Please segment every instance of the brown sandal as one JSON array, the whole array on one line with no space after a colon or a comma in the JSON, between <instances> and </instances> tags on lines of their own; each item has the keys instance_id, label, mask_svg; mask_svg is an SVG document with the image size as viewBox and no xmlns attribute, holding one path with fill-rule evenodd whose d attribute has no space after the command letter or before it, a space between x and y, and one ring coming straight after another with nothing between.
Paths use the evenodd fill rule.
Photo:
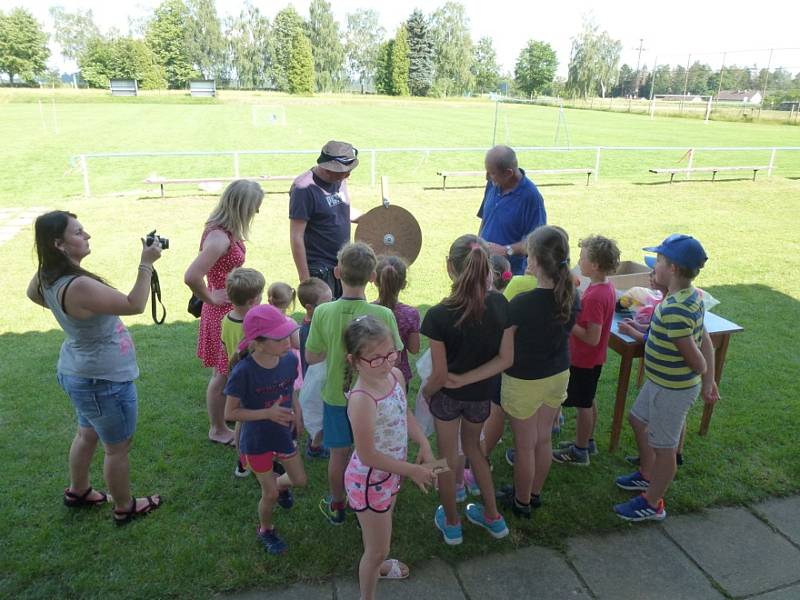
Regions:
<instances>
[{"instance_id":1,"label":"brown sandal","mask_svg":"<svg viewBox=\"0 0 800 600\"><path fill-rule=\"evenodd\" d=\"M73 508L77 507L98 506L108 502L108 496L105 492L98 490L97 491L102 497L98 499L94 500L89 499L89 495L94 491L92 487L89 487L82 495L72 491L67 487L64 491L64 496L63 501L65 506Z\"/></svg>"},{"instance_id":2,"label":"brown sandal","mask_svg":"<svg viewBox=\"0 0 800 600\"><path fill-rule=\"evenodd\" d=\"M137 510L137 498L132 498L130 509L124 511L120 511L116 509L112 510L114 522L119 526L124 525L130 522L135 518L146 515L161 506L162 501L159 495L145 497L148 503L147 506Z\"/></svg>"}]
</instances>

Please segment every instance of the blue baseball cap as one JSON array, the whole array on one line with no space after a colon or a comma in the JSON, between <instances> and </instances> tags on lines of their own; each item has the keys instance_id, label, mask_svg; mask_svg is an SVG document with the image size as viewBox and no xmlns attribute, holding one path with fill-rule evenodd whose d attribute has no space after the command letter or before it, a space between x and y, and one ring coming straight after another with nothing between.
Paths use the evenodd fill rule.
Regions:
<instances>
[{"instance_id":1,"label":"blue baseball cap","mask_svg":"<svg viewBox=\"0 0 800 600\"><path fill-rule=\"evenodd\" d=\"M653 247L646 247L642 250L661 254L674 263L693 270L702 268L708 258L700 242L691 236L683 234L672 234L662 241L660 245ZM651 269L655 267L656 261L655 257L648 256L644 258L646 263Z\"/></svg>"}]
</instances>

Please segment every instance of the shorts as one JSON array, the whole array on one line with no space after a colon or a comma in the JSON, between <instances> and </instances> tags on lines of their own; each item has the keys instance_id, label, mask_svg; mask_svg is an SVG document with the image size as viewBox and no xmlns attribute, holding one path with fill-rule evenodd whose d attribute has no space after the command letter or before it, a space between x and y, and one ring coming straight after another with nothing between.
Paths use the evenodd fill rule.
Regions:
<instances>
[{"instance_id":1,"label":"shorts","mask_svg":"<svg viewBox=\"0 0 800 600\"><path fill-rule=\"evenodd\" d=\"M602 369L602 364L591 368L586 368L570 366L570 372L567 390L567 398L563 405L566 407L589 408L593 406L597 388Z\"/></svg>"},{"instance_id":2,"label":"shorts","mask_svg":"<svg viewBox=\"0 0 800 600\"><path fill-rule=\"evenodd\" d=\"M678 447L681 434L688 411L699 393L701 384L685 389L671 389L660 386L647 379L640 391L630 412L638 420L648 425L648 443L651 448L668 449Z\"/></svg>"},{"instance_id":3,"label":"shorts","mask_svg":"<svg viewBox=\"0 0 800 600\"><path fill-rule=\"evenodd\" d=\"M243 468L247 468L256 474L266 473L272 471L275 458L282 459L286 459L294 457L297 453L296 449L295 451L289 454L280 453L273 451L257 454L241 454L239 459Z\"/></svg>"},{"instance_id":4,"label":"shorts","mask_svg":"<svg viewBox=\"0 0 800 600\"><path fill-rule=\"evenodd\" d=\"M543 404L553 408L559 408L567 397L567 389L569 378L569 370L544 378L531 380L521 379L502 374L502 395L501 406L508 415L519 420L530 419Z\"/></svg>"},{"instance_id":5,"label":"shorts","mask_svg":"<svg viewBox=\"0 0 800 600\"><path fill-rule=\"evenodd\" d=\"M353 442L353 436L347 412L347 406L334 406L323 401L323 443L328 448L348 448L352 446Z\"/></svg>"},{"instance_id":6,"label":"shorts","mask_svg":"<svg viewBox=\"0 0 800 600\"><path fill-rule=\"evenodd\" d=\"M119 382L75 376L57 373L57 381L70 398L74 407L79 425L86 428L92 428L104 444L115 444L123 442L131 438L135 432L137 420L137 391L134 381Z\"/></svg>"},{"instance_id":7,"label":"shorts","mask_svg":"<svg viewBox=\"0 0 800 600\"><path fill-rule=\"evenodd\" d=\"M501 404L501 382L502 378L500 373L490 379L489 385L490 389L490 399L493 404L500 406Z\"/></svg>"},{"instance_id":8,"label":"shorts","mask_svg":"<svg viewBox=\"0 0 800 600\"><path fill-rule=\"evenodd\" d=\"M437 419L444 421L451 421L457 418L462 417L468 421L477 424L485 422L490 413L491 401L487 399L482 401L463 401L454 399L443 392L439 391L429 400L429 408L432 415Z\"/></svg>"},{"instance_id":9,"label":"shorts","mask_svg":"<svg viewBox=\"0 0 800 600\"><path fill-rule=\"evenodd\" d=\"M394 497L399 492L401 484L401 477L396 474L369 467L363 464L358 457L357 453L353 453L345 471L344 480L348 504L355 512L362 512L368 510L380 513L384 513L391 509Z\"/></svg>"},{"instance_id":10,"label":"shorts","mask_svg":"<svg viewBox=\"0 0 800 600\"><path fill-rule=\"evenodd\" d=\"M334 272L334 267L314 266L309 265L309 275L323 280L328 285L331 290L334 301L335 300L341 297L343 292L342 287L341 280L335 277Z\"/></svg>"}]
</instances>

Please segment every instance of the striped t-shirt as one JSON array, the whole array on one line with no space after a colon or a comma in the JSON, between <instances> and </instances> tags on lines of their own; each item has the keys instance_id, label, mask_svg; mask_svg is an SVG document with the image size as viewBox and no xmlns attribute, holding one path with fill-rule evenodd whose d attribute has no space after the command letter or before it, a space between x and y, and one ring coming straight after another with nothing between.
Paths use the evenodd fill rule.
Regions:
<instances>
[{"instance_id":1,"label":"striped t-shirt","mask_svg":"<svg viewBox=\"0 0 800 600\"><path fill-rule=\"evenodd\" d=\"M667 296L656 308L653 315L644 354L646 378L661 386L672 389L688 389L700 383L701 377L688 366L674 343L675 339L692 336L699 349L701 343L704 326L704 312L703 301L695 288L690 287Z\"/></svg>"}]
</instances>

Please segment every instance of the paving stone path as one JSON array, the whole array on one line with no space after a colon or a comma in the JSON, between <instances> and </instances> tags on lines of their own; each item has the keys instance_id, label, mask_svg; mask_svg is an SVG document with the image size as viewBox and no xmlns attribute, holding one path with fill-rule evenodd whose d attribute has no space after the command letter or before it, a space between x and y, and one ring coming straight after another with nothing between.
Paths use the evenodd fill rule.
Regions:
<instances>
[{"instance_id":1,"label":"paving stone path","mask_svg":"<svg viewBox=\"0 0 800 600\"><path fill-rule=\"evenodd\" d=\"M568 541L566 554L534 546L506 554L498 554L465 561L453 566L437 559L415 566L408 581L380 581L378 595L381 600L467 600L500 599L585 600L712 600L716 599L777 600L800 600L800 496L773 499L747 507L715 508L697 514L669 517L661 523L634 524L624 533L578 537ZM339 577L323 585L298 584L282 589L256 590L218 596L226 600L354 600L359 598L357 583L352 577Z\"/></svg>"}]
</instances>

